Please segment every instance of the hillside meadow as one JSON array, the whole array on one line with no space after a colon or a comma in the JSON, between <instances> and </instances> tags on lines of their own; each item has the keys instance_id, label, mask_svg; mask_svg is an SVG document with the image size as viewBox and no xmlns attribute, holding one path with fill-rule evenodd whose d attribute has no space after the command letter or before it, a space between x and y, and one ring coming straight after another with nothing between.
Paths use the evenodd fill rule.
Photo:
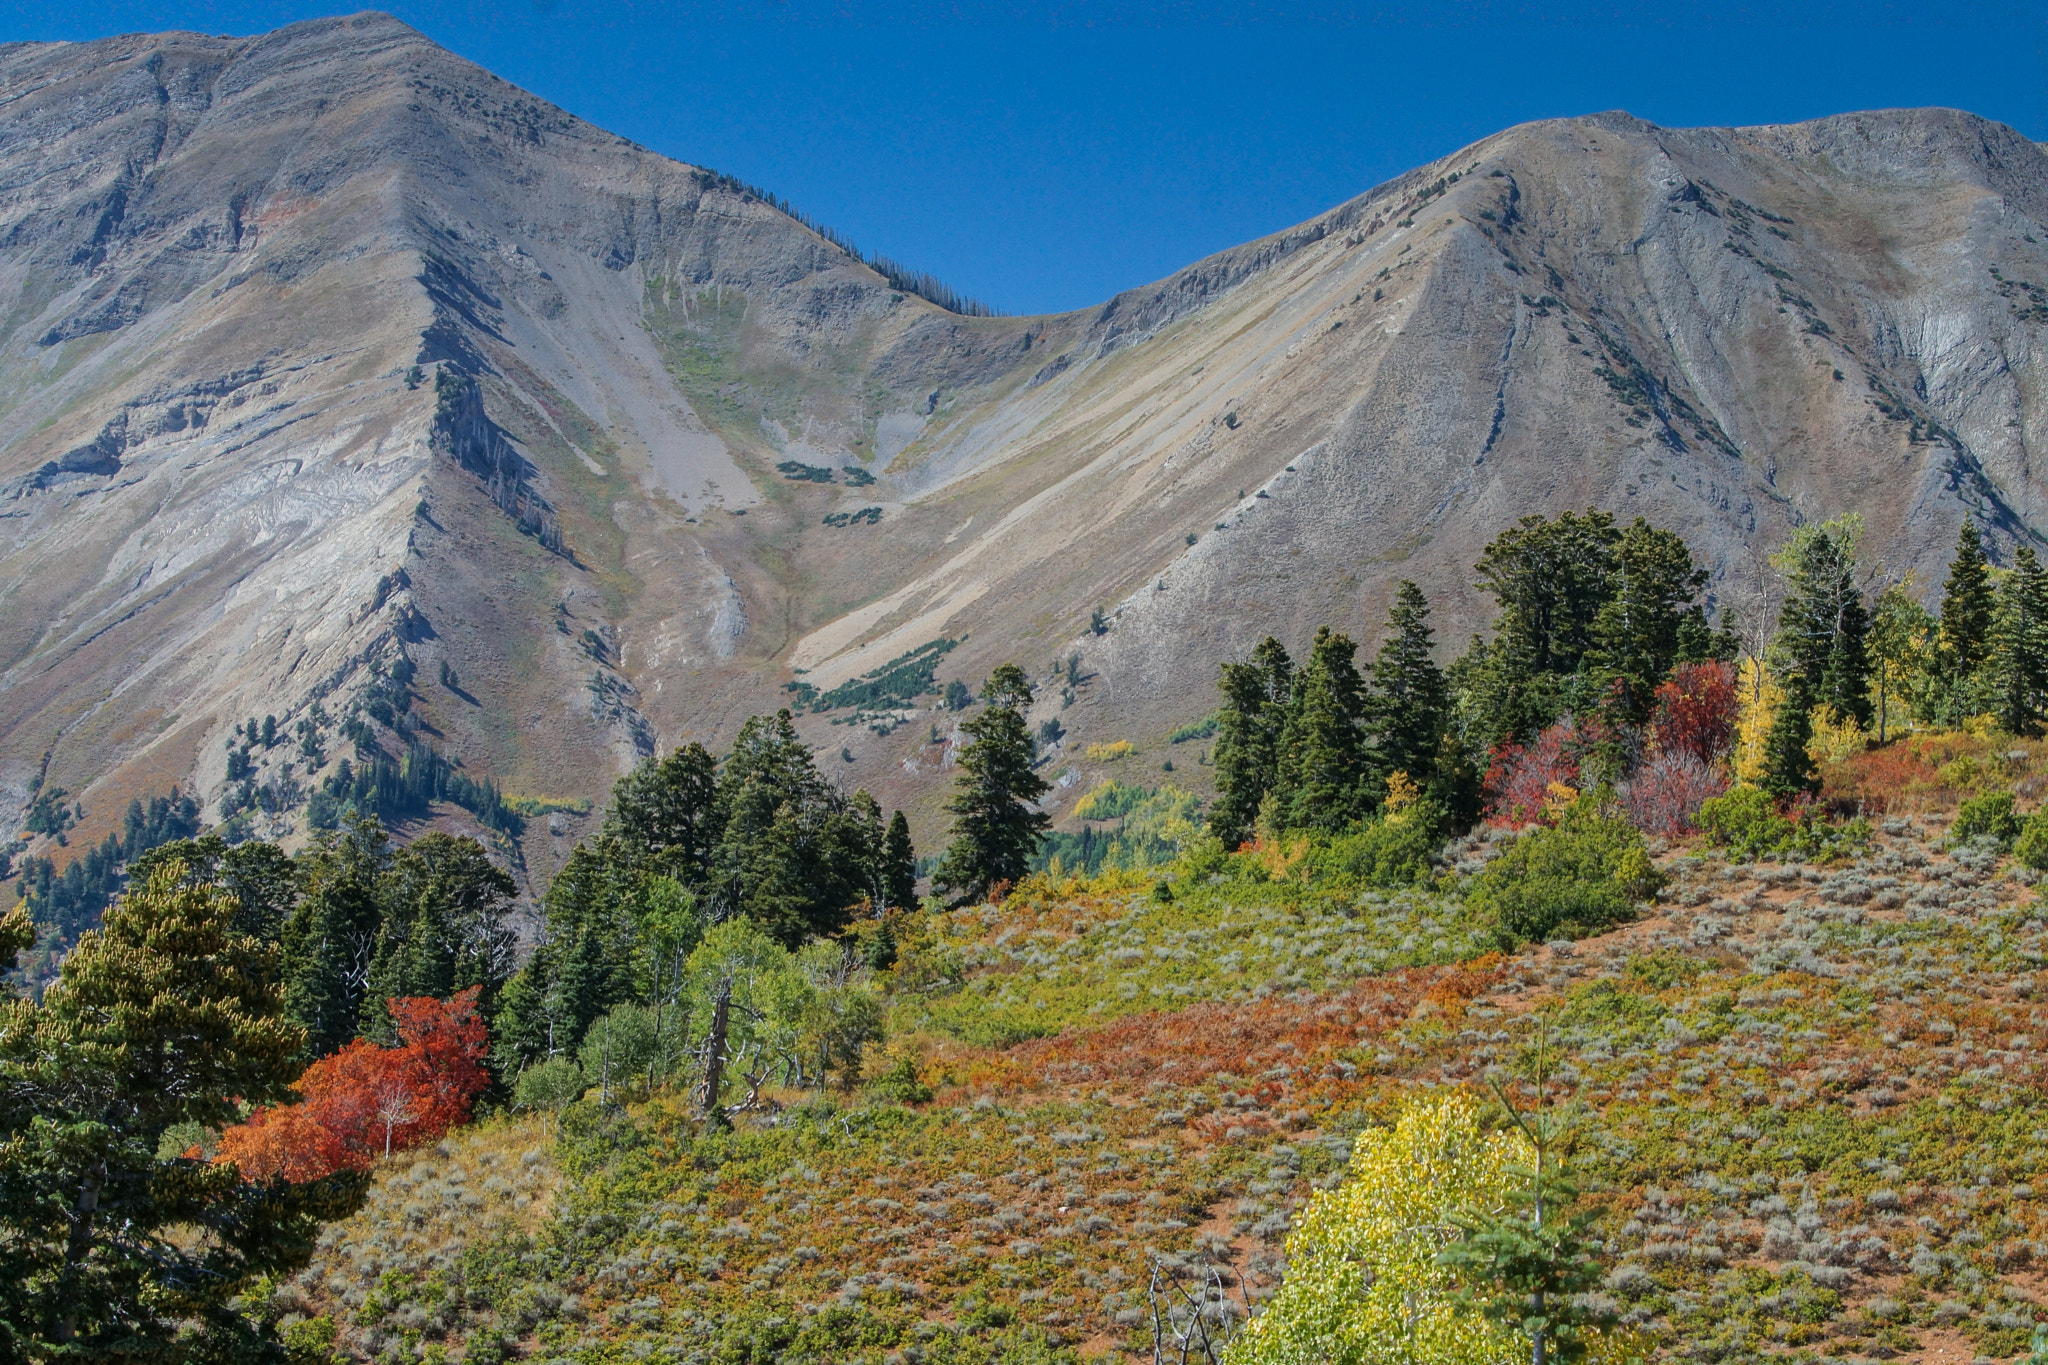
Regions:
<instances>
[{"instance_id":1,"label":"hillside meadow","mask_svg":"<svg viewBox=\"0 0 2048 1365\"><path fill-rule=\"evenodd\" d=\"M1206 866L1029 879L999 903L903 916L887 990L889 1041L872 1049L858 1089L767 1091L726 1132L705 1128L686 1086L538 1114L500 1113L380 1167L363 1210L326 1230L312 1266L269 1291L263 1309L309 1359L964 1362L1153 1359L1155 1328L1188 1288L1224 1332L1271 1297L1286 1271L1288 1234L1307 1199L1342 1182L1354 1139L1416 1095L1522 1063L1539 1039L1557 1059L1555 1079L1583 1109L1575 1158L1605 1275L1600 1297L1646 1351L1693 1360L2009 1360L2029 1353L2043 1288L2048 1120L2038 1102L2048 919L2030 872L1988 842L1945 839L1958 802L1985 790L2038 791L2044 745L1964 733L1911 738L1828 766L1826 796L1879 804L1863 837L1836 843L1826 861L1744 859L1699 838L1657 848L1664 889L1631 923L1579 940L1494 949L1461 890L1503 840L1487 829L1444 848L1432 880L1409 891L1361 887L1286 849L1256 847Z\"/></svg>"}]
</instances>

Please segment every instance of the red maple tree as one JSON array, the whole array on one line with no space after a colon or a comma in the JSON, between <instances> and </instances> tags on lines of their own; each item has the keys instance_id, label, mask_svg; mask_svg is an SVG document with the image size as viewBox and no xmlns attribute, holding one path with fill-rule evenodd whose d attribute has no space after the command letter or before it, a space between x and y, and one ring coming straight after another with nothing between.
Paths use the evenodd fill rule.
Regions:
<instances>
[{"instance_id":1,"label":"red maple tree","mask_svg":"<svg viewBox=\"0 0 2048 1365\"><path fill-rule=\"evenodd\" d=\"M1554 823L1558 807L1576 795L1581 779L1581 762L1599 741L1600 733L1595 726L1582 725L1569 715L1542 731L1527 748L1511 744L1495 746L1483 787L1487 823L1515 828L1532 823Z\"/></svg>"},{"instance_id":2,"label":"red maple tree","mask_svg":"<svg viewBox=\"0 0 2048 1365\"><path fill-rule=\"evenodd\" d=\"M215 1160L235 1162L245 1179L303 1182L343 1169L366 1169L377 1157L435 1140L468 1118L475 1099L490 1083L481 1063L487 1034L475 1010L478 989L470 988L445 1001L428 998L392 998L385 1003L401 1039L396 1048L361 1039L310 1066L294 1086L304 1098L300 1104L253 1112L248 1122L224 1131Z\"/></svg>"},{"instance_id":3,"label":"red maple tree","mask_svg":"<svg viewBox=\"0 0 2048 1365\"><path fill-rule=\"evenodd\" d=\"M1739 710L1736 670L1732 664L1712 660L1698 664L1678 666L1656 692L1652 728L1659 753L1686 753L1709 765L1726 753L1734 741Z\"/></svg>"}]
</instances>

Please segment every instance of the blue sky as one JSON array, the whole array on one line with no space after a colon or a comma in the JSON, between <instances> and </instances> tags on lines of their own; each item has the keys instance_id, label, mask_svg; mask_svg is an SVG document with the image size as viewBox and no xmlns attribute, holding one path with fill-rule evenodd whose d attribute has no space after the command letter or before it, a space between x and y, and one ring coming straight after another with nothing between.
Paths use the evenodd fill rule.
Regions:
<instances>
[{"instance_id":1,"label":"blue sky","mask_svg":"<svg viewBox=\"0 0 2048 1365\"><path fill-rule=\"evenodd\" d=\"M1086 307L1210 253L1299 221L1410 167L1519 121L1621 108L1666 126L1790 121L1857 109L1938 104L1971 109L2048 142L2048 5L1642 4L1370 6L1327 0L1234 5L1126 0L911 0L887 7L815 0L760 6L507 0L391 0L387 8L454 51L596 123L653 149L766 186L850 237L1011 313ZM0 15L0 39L77 39L170 27L245 34L349 7L292 0L14 0Z\"/></svg>"}]
</instances>

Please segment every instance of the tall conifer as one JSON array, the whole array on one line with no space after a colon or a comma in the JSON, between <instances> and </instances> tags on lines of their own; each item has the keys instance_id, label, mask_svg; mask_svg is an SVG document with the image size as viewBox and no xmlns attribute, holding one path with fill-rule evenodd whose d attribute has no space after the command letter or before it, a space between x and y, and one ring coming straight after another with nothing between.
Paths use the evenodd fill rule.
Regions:
<instances>
[{"instance_id":1,"label":"tall conifer","mask_svg":"<svg viewBox=\"0 0 2048 1365\"><path fill-rule=\"evenodd\" d=\"M916 861L907 819L901 810L896 810L889 824L883 855L883 887L885 905L898 908L914 908L916 904Z\"/></svg>"},{"instance_id":2,"label":"tall conifer","mask_svg":"<svg viewBox=\"0 0 2048 1365\"><path fill-rule=\"evenodd\" d=\"M1292 697L1295 677L1293 663L1278 640L1269 636L1255 649L1250 662L1222 664L1219 686L1224 701L1218 712L1218 736L1214 751L1217 791L1206 822L1211 833L1232 849L1249 838L1262 800L1276 783L1280 736Z\"/></svg>"},{"instance_id":3,"label":"tall conifer","mask_svg":"<svg viewBox=\"0 0 2048 1365\"><path fill-rule=\"evenodd\" d=\"M183 1125L229 1126L248 1104L281 1103L302 1068L305 1034L281 1014L275 947L235 931L236 902L225 890L189 881L185 864L161 862L106 913L102 927L83 936L42 1001L14 1000L0 1011L0 1332L8 1360L125 1361L281 1360L284 1353L269 1329L235 1312L232 1302L267 1277L280 1281L307 1264L320 1220L344 1217L359 1203L364 1181L344 1175L300 1185L246 1183L233 1168L166 1152L165 1134ZM34 933L19 908L0 920L0 967L9 967Z\"/></svg>"},{"instance_id":4,"label":"tall conifer","mask_svg":"<svg viewBox=\"0 0 2048 1365\"><path fill-rule=\"evenodd\" d=\"M1866 726L1871 718L1868 642L1869 618L1853 578L1861 522L1854 515L1800 528L1773 560L1787 578L1787 592L1774 649L1785 694L1767 741L1765 789L1779 796L1818 789L1818 777L1806 748L1811 736L1811 712L1824 704Z\"/></svg>"},{"instance_id":5,"label":"tall conifer","mask_svg":"<svg viewBox=\"0 0 2048 1365\"><path fill-rule=\"evenodd\" d=\"M324 837L301 858L306 888L284 930L285 1014L305 1030L309 1055L318 1058L343 1047L357 1036L384 911L381 882L389 859L387 837L376 817L353 817L345 831Z\"/></svg>"},{"instance_id":6,"label":"tall conifer","mask_svg":"<svg viewBox=\"0 0 2048 1365\"><path fill-rule=\"evenodd\" d=\"M1404 580L1398 586L1385 637L1372 667L1373 695L1369 705L1378 779L1399 770L1419 783L1427 783L1437 767L1437 758L1447 719L1448 689L1443 671L1434 662L1429 602L1414 581Z\"/></svg>"},{"instance_id":7,"label":"tall conifer","mask_svg":"<svg viewBox=\"0 0 2048 1365\"><path fill-rule=\"evenodd\" d=\"M1989 657L1992 649L1996 604L1989 566L1975 520L1966 517L1959 533L1956 551L1944 589L1940 613L1940 655L1942 671L1952 690L1968 687Z\"/></svg>"},{"instance_id":8,"label":"tall conifer","mask_svg":"<svg viewBox=\"0 0 2048 1365\"><path fill-rule=\"evenodd\" d=\"M1680 658L1682 644L1689 638L1693 650L1703 652L1707 639L1703 617L1693 616L1694 628L1685 631L1686 612L1708 579L1707 571L1695 567L1687 544L1677 534L1652 527L1640 516L1616 541L1607 598L1593 622L1593 662L1606 686L1614 719L1638 725L1649 717L1654 693Z\"/></svg>"},{"instance_id":9,"label":"tall conifer","mask_svg":"<svg viewBox=\"0 0 2048 1365\"><path fill-rule=\"evenodd\" d=\"M2039 732L2048 700L2048 576L2031 547L2022 547L2016 552L2014 567L1998 586L1992 653L1986 665L1990 693L2001 727L2014 735L2029 735Z\"/></svg>"},{"instance_id":10,"label":"tall conifer","mask_svg":"<svg viewBox=\"0 0 2048 1365\"><path fill-rule=\"evenodd\" d=\"M1019 667L1005 663L993 672L980 694L986 709L962 727L972 740L958 758L964 775L946 809L954 815L954 838L934 876L934 882L962 902L987 893L997 883L1021 880L1051 818L1032 805L1051 788L1031 767L1035 750L1023 714L1032 701L1032 687Z\"/></svg>"},{"instance_id":11,"label":"tall conifer","mask_svg":"<svg viewBox=\"0 0 2048 1365\"><path fill-rule=\"evenodd\" d=\"M1325 627L1319 629L1308 661L1299 675L1282 733L1273 793L1278 821L1284 828L1334 831L1370 812L1377 800L1362 728L1366 710L1366 688L1355 662L1356 644L1349 637Z\"/></svg>"}]
</instances>

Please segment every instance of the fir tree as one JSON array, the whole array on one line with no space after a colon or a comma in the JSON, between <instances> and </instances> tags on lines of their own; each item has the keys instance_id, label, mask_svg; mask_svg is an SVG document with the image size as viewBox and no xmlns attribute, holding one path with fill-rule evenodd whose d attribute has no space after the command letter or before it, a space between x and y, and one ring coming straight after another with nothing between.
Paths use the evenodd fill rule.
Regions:
<instances>
[{"instance_id":1,"label":"fir tree","mask_svg":"<svg viewBox=\"0 0 2048 1365\"><path fill-rule=\"evenodd\" d=\"M385 1013L385 1001L395 996L446 999L469 986L478 988L477 1013L487 1023L495 1016L499 995L510 975L517 936L507 917L517 886L477 841L436 831L395 852L380 888L384 911L364 1002L363 1033L389 1045L397 1038Z\"/></svg>"},{"instance_id":2,"label":"fir tree","mask_svg":"<svg viewBox=\"0 0 2048 1365\"><path fill-rule=\"evenodd\" d=\"M1294 667L1280 641L1268 636L1255 650L1250 662L1222 664L1219 686L1224 701L1217 714L1218 736L1214 751L1217 793L1207 818L1208 829L1229 848L1236 848L1250 837L1262 801L1276 783L1281 733L1293 694Z\"/></svg>"},{"instance_id":3,"label":"fir tree","mask_svg":"<svg viewBox=\"0 0 2048 1365\"><path fill-rule=\"evenodd\" d=\"M1616 721L1638 726L1649 717L1655 691L1680 658L1686 611L1707 581L1707 571L1696 568L1684 540L1672 532L1655 529L1639 516L1615 544L1607 600L1601 605L1593 625L1593 664L1603 680ZM1705 645L1705 620L1700 616L1692 633L1695 648Z\"/></svg>"},{"instance_id":4,"label":"fir tree","mask_svg":"<svg viewBox=\"0 0 2048 1365\"><path fill-rule=\"evenodd\" d=\"M578 843L542 898L542 927L529 960L505 985L493 1038L493 1061L501 1075L513 1075L530 1063L574 1052L591 1022L633 995L634 924L615 864L625 860L601 838L595 846Z\"/></svg>"},{"instance_id":5,"label":"fir tree","mask_svg":"<svg viewBox=\"0 0 2048 1365\"><path fill-rule=\"evenodd\" d=\"M1708 624L1704 607L1695 604L1680 614L1676 631L1676 664L1681 666L1702 663L1717 657L1715 636Z\"/></svg>"},{"instance_id":6,"label":"fir tree","mask_svg":"<svg viewBox=\"0 0 2048 1365\"><path fill-rule=\"evenodd\" d=\"M40 1001L15 1000L0 1010L0 1342L7 1359L125 1361L278 1359L283 1353L270 1329L239 1315L231 1305L265 1277L280 1281L308 1263L320 1220L344 1217L361 1201L362 1178L344 1175L302 1185L243 1183L234 1167L165 1153L167 1131L191 1124L222 1129L240 1119L243 1105L288 1101L307 1039L280 1011L275 948L234 930L236 902L218 887L190 884L183 863L158 864L63 961L60 979ZM9 966L33 933L19 908L0 921L0 963Z\"/></svg>"},{"instance_id":7,"label":"fir tree","mask_svg":"<svg viewBox=\"0 0 2048 1365\"><path fill-rule=\"evenodd\" d=\"M323 836L300 860L305 890L283 932L286 1015L304 1029L310 1056L318 1058L347 1045L357 1034L383 917L382 879L388 860L387 837L375 816L356 816L342 833Z\"/></svg>"},{"instance_id":8,"label":"fir tree","mask_svg":"<svg viewBox=\"0 0 2048 1365\"><path fill-rule=\"evenodd\" d=\"M1404 579L1398 586L1385 637L1372 667L1373 694L1368 708L1379 782L1394 771L1404 772L1419 783L1428 784L1437 770L1439 749L1447 721L1449 694L1444 674L1434 662L1428 600L1414 582Z\"/></svg>"},{"instance_id":9,"label":"fir tree","mask_svg":"<svg viewBox=\"0 0 2048 1365\"><path fill-rule=\"evenodd\" d=\"M1785 661L1788 697L1803 693L1808 707L1826 705L1866 726L1871 720L1868 644L1869 619L1854 578L1861 520L1853 515L1818 525L1802 526L1774 560L1787 577L1787 597L1781 612L1777 646Z\"/></svg>"},{"instance_id":10,"label":"fir tree","mask_svg":"<svg viewBox=\"0 0 2048 1365\"><path fill-rule=\"evenodd\" d=\"M907 819L901 810L896 810L890 822L886 836L882 860L883 904L891 907L909 909L916 907L916 861Z\"/></svg>"},{"instance_id":11,"label":"fir tree","mask_svg":"<svg viewBox=\"0 0 2048 1365\"><path fill-rule=\"evenodd\" d=\"M254 840L230 846L217 833L179 840L153 848L130 863L127 873L134 884L146 881L156 868L176 862L186 866L186 885L216 885L237 900L234 930L271 946L278 945L298 900L299 868L276 844Z\"/></svg>"},{"instance_id":12,"label":"fir tree","mask_svg":"<svg viewBox=\"0 0 2048 1365\"><path fill-rule=\"evenodd\" d=\"M1282 734L1273 794L1277 818L1283 828L1334 831L1369 813L1377 799L1366 760L1365 737L1361 727L1366 707L1365 686L1355 663L1356 644L1349 637L1320 627L1308 661L1297 678Z\"/></svg>"},{"instance_id":13,"label":"fir tree","mask_svg":"<svg viewBox=\"0 0 2048 1365\"><path fill-rule=\"evenodd\" d=\"M1007 663L996 668L980 693L986 708L962 727L972 740L958 756L963 775L946 809L954 815L953 838L933 880L960 904L987 893L993 885L1022 879L1050 818L1031 806L1051 788L1032 770L1033 746L1023 713L1032 701L1032 689L1021 668Z\"/></svg>"},{"instance_id":14,"label":"fir tree","mask_svg":"<svg viewBox=\"0 0 2048 1365\"><path fill-rule=\"evenodd\" d=\"M1761 784L1766 792L1781 799L1819 789L1819 777L1808 751L1812 735L1812 695L1802 679L1795 675L1785 678L1783 699L1774 713L1765 743L1764 768Z\"/></svg>"},{"instance_id":15,"label":"fir tree","mask_svg":"<svg viewBox=\"0 0 2048 1365\"><path fill-rule=\"evenodd\" d=\"M2031 547L2020 547L2015 556L2014 566L1998 585L1992 652L1986 667L1990 694L2000 726L2014 736L2039 733L2048 696L2048 576Z\"/></svg>"},{"instance_id":16,"label":"fir tree","mask_svg":"<svg viewBox=\"0 0 2048 1365\"><path fill-rule=\"evenodd\" d=\"M717 798L718 763L714 756L699 743L680 746L664 759L644 762L615 784L603 829L611 848L636 871L672 876L685 883L701 880L707 874L719 837L721 821Z\"/></svg>"},{"instance_id":17,"label":"fir tree","mask_svg":"<svg viewBox=\"0 0 2048 1365\"><path fill-rule=\"evenodd\" d=\"M1861 521L1853 515L1821 524L1802 526L1772 560L1788 581L1774 651L1779 662L1773 667L1786 691L1766 741L1763 788L1778 798L1818 790L1819 778L1807 749L1812 733L1812 711L1823 705L1866 726L1870 721L1868 617L1853 579Z\"/></svg>"},{"instance_id":18,"label":"fir tree","mask_svg":"<svg viewBox=\"0 0 2048 1365\"><path fill-rule=\"evenodd\" d=\"M1595 1254L1600 1242L1591 1234L1598 1212L1572 1208L1580 1193L1565 1162L1577 1135L1547 1109L1547 1038L1536 1048L1533 1082L1536 1105L1524 1110L1509 1087L1496 1078L1490 1083L1508 1125L1520 1133L1534 1155L1533 1163L1515 1172L1527 1181L1506 1210L1487 1209L1455 1219L1466 1235L1440 1255L1440 1263L1456 1267L1477 1282L1463 1296L1486 1316L1529 1338L1533 1365L1579 1361L1588 1357L1591 1336L1616 1324L1612 1311L1583 1299L1602 1282L1603 1270Z\"/></svg>"},{"instance_id":19,"label":"fir tree","mask_svg":"<svg viewBox=\"0 0 2048 1365\"><path fill-rule=\"evenodd\" d=\"M811 749L796 733L792 714L785 709L773 717L755 717L746 722L719 772L716 797L718 838L711 857L711 887L727 908L757 921L786 946L794 947L809 935L833 935L845 926L849 909L864 892L872 894L867 873L874 861L873 838L848 800L817 771Z\"/></svg>"},{"instance_id":20,"label":"fir tree","mask_svg":"<svg viewBox=\"0 0 2048 1365\"><path fill-rule=\"evenodd\" d=\"M1610 595L1609 579L1616 567L1615 550L1620 537L1611 514L1590 508L1584 515L1566 512L1553 521L1539 514L1526 517L1487 546L1476 567L1479 584L1496 597L1502 612L1496 629L1525 674L1574 674L1596 646L1595 624Z\"/></svg>"},{"instance_id":21,"label":"fir tree","mask_svg":"<svg viewBox=\"0 0 2048 1365\"><path fill-rule=\"evenodd\" d=\"M1943 692L1940 704L1945 719L1954 724L1974 711L1977 677L1993 651L1996 604L1989 565L1975 521L1967 516L1959 532L1956 551L1945 586L1940 610L1939 663Z\"/></svg>"}]
</instances>

